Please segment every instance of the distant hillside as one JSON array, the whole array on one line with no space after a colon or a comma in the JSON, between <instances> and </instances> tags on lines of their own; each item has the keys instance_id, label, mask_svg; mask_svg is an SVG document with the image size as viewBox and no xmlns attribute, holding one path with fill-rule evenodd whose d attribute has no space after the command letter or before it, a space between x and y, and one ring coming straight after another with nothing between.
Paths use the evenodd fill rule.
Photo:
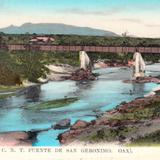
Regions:
<instances>
[{"instance_id":1,"label":"distant hillside","mask_svg":"<svg viewBox=\"0 0 160 160\"><path fill-rule=\"evenodd\" d=\"M27 32L31 34L33 33L40 34L70 34L81 35L98 36L118 36L118 35L112 32L103 30L86 27L81 27L69 25L57 23L40 23L34 24L30 23L26 23L20 26L20 27L12 25L8 27L0 29L0 32L2 32L10 34L25 34Z\"/></svg>"}]
</instances>

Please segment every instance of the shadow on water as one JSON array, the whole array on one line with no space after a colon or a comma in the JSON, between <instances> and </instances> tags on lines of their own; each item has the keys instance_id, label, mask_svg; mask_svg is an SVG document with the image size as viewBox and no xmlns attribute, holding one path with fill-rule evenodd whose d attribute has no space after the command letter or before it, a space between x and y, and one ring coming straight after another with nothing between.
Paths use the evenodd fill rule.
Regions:
<instances>
[{"instance_id":1,"label":"shadow on water","mask_svg":"<svg viewBox=\"0 0 160 160\"><path fill-rule=\"evenodd\" d=\"M35 86L30 86L24 89L23 89L16 94L19 95L23 95L28 102L38 102L40 100L41 92L41 86L39 85L33 85Z\"/></svg>"},{"instance_id":2,"label":"shadow on water","mask_svg":"<svg viewBox=\"0 0 160 160\"><path fill-rule=\"evenodd\" d=\"M82 96L82 93L87 90L89 90L93 87L94 83L97 83L94 81L79 81L81 82L76 82L76 86L77 88L75 92L74 93L75 96Z\"/></svg>"},{"instance_id":3,"label":"shadow on water","mask_svg":"<svg viewBox=\"0 0 160 160\"><path fill-rule=\"evenodd\" d=\"M133 85L132 83L133 89L133 94L135 94L139 96L143 96L145 91L145 84L141 83L141 84L134 83Z\"/></svg>"}]
</instances>

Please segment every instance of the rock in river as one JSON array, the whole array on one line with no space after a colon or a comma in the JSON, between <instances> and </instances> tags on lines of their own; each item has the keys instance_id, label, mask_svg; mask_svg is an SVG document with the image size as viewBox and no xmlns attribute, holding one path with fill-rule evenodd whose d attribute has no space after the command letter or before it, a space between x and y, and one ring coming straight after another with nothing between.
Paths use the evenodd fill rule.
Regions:
<instances>
[{"instance_id":1,"label":"rock in river","mask_svg":"<svg viewBox=\"0 0 160 160\"><path fill-rule=\"evenodd\" d=\"M70 119L64 119L58 122L58 123L53 126L52 127L52 128L57 129L66 129L70 127L71 121Z\"/></svg>"},{"instance_id":2,"label":"rock in river","mask_svg":"<svg viewBox=\"0 0 160 160\"><path fill-rule=\"evenodd\" d=\"M73 73L72 74L70 78L72 80L77 81L88 80L92 80L90 81L96 80L96 76L89 70L79 69L77 70Z\"/></svg>"},{"instance_id":3,"label":"rock in river","mask_svg":"<svg viewBox=\"0 0 160 160\"><path fill-rule=\"evenodd\" d=\"M122 82L127 83L152 83L150 82L155 83L160 83L160 79L159 78L148 76L150 77L138 77L137 79L131 80L125 80Z\"/></svg>"},{"instance_id":4,"label":"rock in river","mask_svg":"<svg viewBox=\"0 0 160 160\"><path fill-rule=\"evenodd\" d=\"M16 94L21 95L25 95L27 99L30 99L35 100L39 98L41 89L40 86L41 85L32 85L34 86L30 86L23 89Z\"/></svg>"},{"instance_id":5,"label":"rock in river","mask_svg":"<svg viewBox=\"0 0 160 160\"><path fill-rule=\"evenodd\" d=\"M89 126L92 124L90 123L85 121L79 120L77 120L70 129L70 130L65 132L58 135L58 140L59 140L61 144L65 144L72 140L74 137L78 135L82 132Z\"/></svg>"}]
</instances>

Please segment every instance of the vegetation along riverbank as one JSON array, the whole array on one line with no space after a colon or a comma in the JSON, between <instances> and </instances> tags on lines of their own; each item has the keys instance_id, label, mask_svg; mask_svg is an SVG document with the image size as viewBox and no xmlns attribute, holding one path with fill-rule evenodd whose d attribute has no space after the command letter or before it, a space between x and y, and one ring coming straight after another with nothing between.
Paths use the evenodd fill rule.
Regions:
<instances>
[{"instance_id":1,"label":"vegetation along riverbank","mask_svg":"<svg viewBox=\"0 0 160 160\"><path fill-rule=\"evenodd\" d=\"M4 48L0 48L0 72L1 73L0 80L0 85L7 85L9 86L19 84L17 85L21 85L23 81L27 79L29 81L37 83L39 78L46 78L46 74L50 71L46 66L52 64L52 65L67 64L73 66L79 66L79 52L45 52L33 50L23 51L9 51ZM51 38L55 40L46 43L58 45L79 45L110 46L125 46L130 47L128 46L136 47L140 46L141 47L160 47L160 39L146 38L137 38L125 36L119 37L92 36L65 35L47 35L27 34L29 33L19 35L13 34L8 34L0 33L0 45L11 44L28 44L32 43L31 40L35 37L40 36L44 37L46 36ZM101 62L101 60L109 66L121 66L127 64L128 60L132 59L133 54L129 53L113 53L115 54L107 53L88 53L89 56L93 64L97 62ZM160 56L157 54L156 56L152 54L143 54L143 58L147 61L152 62L157 62L160 60Z\"/></svg>"},{"instance_id":2,"label":"vegetation along riverbank","mask_svg":"<svg viewBox=\"0 0 160 160\"><path fill-rule=\"evenodd\" d=\"M99 118L90 122L79 120L73 125L71 126L69 130L59 135L58 138L61 144L69 144L77 140L87 143L116 142L126 145L153 145L155 146L160 144L159 133L160 135L160 129L159 125L160 121L160 96L158 90L155 95L145 98L139 98L129 103L123 102L115 108L102 114ZM73 70L79 66L79 52L45 52L33 50L23 51L9 51L1 48L0 53L0 100L23 93L24 81L32 82L35 84L39 83L39 78L46 79L48 75L53 75L57 74L61 75L64 71L55 71L55 66L66 68L70 68L72 69L64 74L71 74ZM49 35L54 37L55 41L51 44L76 45L82 45L121 46L132 46L136 47L140 46L144 46L148 47L153 46L160 47L160 39L156 39L121 37L105 37L85 36ZM126 66L128 62L134 55L130 53L87 53L93 63L102 62L110 65L106 65L107 67L114 66ZM24 106L19 106L24 109L40 111L39 110L53 109L67 106L79 100L77 97L64 97L64 98L37 103ZM8 44L17 43L30 43L30 40L34 35L27 34L23 35L8 35L0 33L0 44L10 43ZM144 60L152 63L159 62L160 59L160 55L147 54L143 54ZM18 137L22 135L25 142L29 140L29 145L32 145L32 140L30 140L30 135L23 132L18 135ZM73 80L80 79L79 75L82 70L79 70L72 75ZM156 80L151 77L145 80L145 82L154 82L159 83L159 76ZM31 91L25 91L25 93L29 93L26 97L32 95L32 88ZM0 135L3 137L7 135L12 136L10 133L4 133ZM136 83L136 81L126 81L126 83ZM18 139L16 136L16 145L19 144ZM51 77L52 80L60 80L57 78ZM144 79L142 79L140 83L144 83ZM39 87L35 91L39 92ZM91 77L90 80L95 79Z\"/></svg>"}]
</instances>

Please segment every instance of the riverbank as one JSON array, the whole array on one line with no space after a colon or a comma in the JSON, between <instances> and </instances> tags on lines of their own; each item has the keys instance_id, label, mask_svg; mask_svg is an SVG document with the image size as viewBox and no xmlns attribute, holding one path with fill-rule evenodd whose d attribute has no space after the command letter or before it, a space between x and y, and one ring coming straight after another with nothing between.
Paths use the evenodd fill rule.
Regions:
<instances>
[{"instance_id":1,"label":"riverbank","mask_svg":"<svg viewBox=\"0 0 160 160\"><path fill-rule=\"evenodd\" d=\"M4 85L0 85L0 93L7 92L13 92L19 89L20 89L24 87L20 85L10 86Z\"/></svg>"},{"instance_id":2,"label":"riverbank","mask_svg":"<svg viewBox=\"0 0 160 160\"><path fill-rule=\"evenodd\" d=\"M124 101L128 102L133 100L138 97L141 97L149 93L154 88L158 88L159 84L153 83L137 84L123 83L123 80L130 79L130 70L122 68L107 68L105 69L96 70L93 72L100 74L98 80L94 81L88 81L84 83L72 81L71 80L63 81L54 81L43 84L39 88L38 86L30 87L26 90L22 90L18 95L2 100L1 101L0 117L1 133L8 132L18 131L22 131L43 130L37 134L37 140L32 143L33 146L59 146L60 144L57 139L58 135L66 131L67 130L53 129L52 127L63 119L70 119L71 126L79 119L80 119L86 122L90 122L96 118L94 117L102 117L104 111L113 109L117 105ZM157 65L149 66L146 74L150 74L154 76L159 75L154 68L158 69ZM37 110L27 109L26 110L26 106L38 106ZM38 105L42 103L42 106L49 103L49 108L47 105L47 109L42 108ZM73 101L67 98L77 97L78 99L75 101ZM135 91L130 95L130 90ZM62 107L57 108L57 103ZM69 101L65 106L66 100ZM46 128L51 130L43 131L47 129ZM94 143L97 144L98 142Z\"/></svg>"},{"instance_id":3,"label":"riverbank","mask_svg":"<svg viewBox=\"0 0 160 160\"><path fill-rule=\"evenodd\" d=\"M13 86L8 86L0 85L0 100L3 99L9 98L16 95L16 92L22 89L24 87L22 86L17 85Z\"/></svg>"},{"instance_id":4,"label":"riverbank","mask_svg":"<svg viewBox=\"0 0 160 160\"><path fill-rule=\"evenodd\" d=\"M31 82L26 79L27 80L23 80L21 85L0 85L0 99L4 99L9 98L13 96L16 96L17 93L22 92L25 90L26 92L27 88L34 86L32 87L36 88L36 86L39 86L43 84L48 82L49 81L62 81L68 79L75 70L75 68L69 65L65 64L60 64L58 65L49 65L45 66L49 69L49 71L46 75L46 77L45 79L41 78L39 78L37 82ZM32 92L31 94L33 94Z\"/></svg>"},{"instance_id":5,"label":"riverbank","mask_svg":"<svg viewBox=\"0 0 160 160\"><path fill-rule=\"evenodd\" d=\"M159 93L160 91L156 91L154 96L146 98L138 98L128 103L123 102L114 109L103 113L104 114L99 115L97 119L90 122L79 120L74 123L70 128L70 130L63 133L58 136L58 138L63 146L73 146L77 145L82 146L93 146L100 145L107 146L111 145L116 146L120 145L135 146L159 146L160 142L159 136L160 132L160 125L159 127L160 119L160 97ZM1 142L0 145L3 146L31 146L36 139L37 133L42 132L49 130L53 130L52 126L51 128L46 129L42 130L34 130L27 132L20 131L18 132L12 132L0 133Z\"/></svg>"},{"instance_id":6,"label":"riverbank","mask_svg":"<svg viewBox=\"0 0 160 160\"><path fill-rule=\"evenodd\" d=\"M154 145L156 146L160 144L159 133L160 135L160 125L159 127L160 119L160 98L159 91L155 91L156 95L150 97L144 98L138 98L128 103L124 102L117 106L116 108L106 112L99 118L90 122L86 122L80 120L71 126L70 130L66 132L59 135L58 138L62 145L74 145L79 143L79 141L81 145L91 145L104 143L108 144L109 143L123 145L138 145L136 146Z\"/></svg>"}]
</instances>

